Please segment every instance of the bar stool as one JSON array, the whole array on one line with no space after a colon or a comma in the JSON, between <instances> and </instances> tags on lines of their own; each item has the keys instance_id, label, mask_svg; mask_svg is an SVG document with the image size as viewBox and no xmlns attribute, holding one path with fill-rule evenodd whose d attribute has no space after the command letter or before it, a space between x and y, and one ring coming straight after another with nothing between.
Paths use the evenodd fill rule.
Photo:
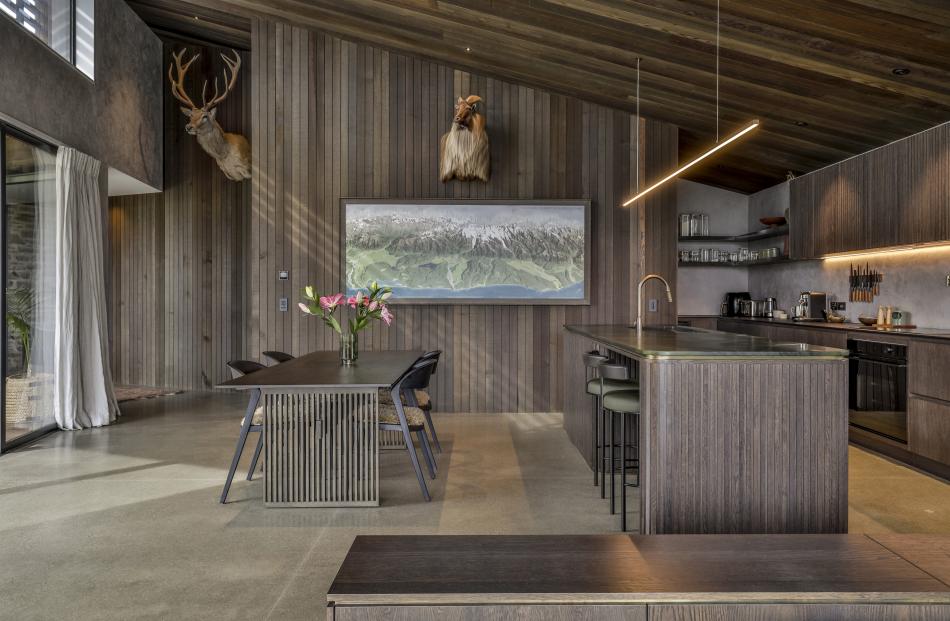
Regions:
<instances>
[{"instance_id":1,"label":"bar stool","mask_svg":"<svg viewBox=\"0 0 950 621\"><path fill-rule=\"evenodd\" d=\"M610 511L612 515L616 512L615 495L615 477L617 461L616 453L615 414L621 413L621 426L624 427L623 414L632 410L623 409L630 405L632 397L636 399L636 407L635 411L639 412L639 395L638 384L630 381L630 372L628 367L622 364L612 363L603 363L598 368L599 375L605 380L613 380L624 387L605 391L600 405L605 414L605 418L602 422L604 433L603 443L605 448L609 447L609 456L604 455L601 461L602 472L601 477L603 498L603 488L606 482L606 470L610 469ZM625 468L626 460L626 450L628 446L624 433L625 429L621 429L620 447L621 451L621 470ZM607 435L607 423L606 416L609 416L609 442Z\"/></svg>"},{"instance_id":2,"label":"bar stool","mask_svg":"<svg viewBox=\"0 0 950 621\"><path fill-rule=\"evenodd\" d=\"M600 396L603 390L600 379L596 374L597 367L607 362L609 358L595 349L582 355L585 365L586 387L586 393L592 397L591 436L591 455L590 459L593 471L593 484L598 485L599 464L599 446L597 439L599 425L598 421L600 412Z\"/></svg>"},{"instance_id":3,"label":"bar stool","mask_svg":"<svg viewBox=\"0 0 950 621\"><path fill-rule=\"evenodd\" d=\"M621 390L608 393L603 400L603 408L611 413L611 430L613 430L613 421L615 413L620 415L620 443L621 495L621 528L625 533L627 513L626 507L627 487L639 487L639 430L640 396L639 390ZM633 415L634 431L633 436L635 440L631 443L627 443L626 428L626 422L628 415ZM632 462L637 470L637 477L636 482L627 484L627 465L628 461ZM614 479L615 461L611 459L611 513L614 514ZM636 457L627 458L627 448L634 448ZM611 445L611 457L614 457L614 445L612 440Z\"/></svg>"}]
</instances>

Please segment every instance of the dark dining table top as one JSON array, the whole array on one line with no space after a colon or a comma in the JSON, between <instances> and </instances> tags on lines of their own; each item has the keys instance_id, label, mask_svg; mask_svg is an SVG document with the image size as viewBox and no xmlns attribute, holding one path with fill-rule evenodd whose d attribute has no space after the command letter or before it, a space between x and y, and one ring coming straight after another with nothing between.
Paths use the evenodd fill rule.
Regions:
<instances>
[{"instance_id":1,"label":"dark dining table top","mask_svg":"<svg viewBox=\"0 0 950 621\"><path fill-rule=\"evenodd\" d=\"M419 351L374 351L360 352L357 362L351 366L342 366L338 351L318 351L218 384L218 388L248 389L259 388L263 390L309 388L335 388L342 387L365 388L382 388L390 385L425 352Z\"/></svg>"}]
</instances>

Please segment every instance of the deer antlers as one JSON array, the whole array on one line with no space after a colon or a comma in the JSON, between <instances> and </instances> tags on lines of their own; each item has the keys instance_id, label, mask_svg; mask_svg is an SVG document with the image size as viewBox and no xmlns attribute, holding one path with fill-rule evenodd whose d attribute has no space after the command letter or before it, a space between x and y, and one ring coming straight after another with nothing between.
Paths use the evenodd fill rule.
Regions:
<instances>
[{"instance_id":1,"label":"deer antlers","mask_svg":"<svg viewBox=\"0 0 950 621\"><path fill-rule=\"evenodd\" d=\"M242 63L239 53L233 50L234 58L229 57L222 53L221 56L227 66L223 71L225 90L219 95L217 76L214 80L214 94L210 102L206 98L207 80L205 80L202 89L202 103L201 108L207 110L216 106L221 103L233 89ZM173 53L174 63L169 65L168 76L172 86L172 93L175 98L193 109L198 108L187 94L183 85L184 77L192 64L201 54L196 54L186 63L182 64L182 59L186 50L184 48L177 53ZM177 74L177 81L173 75L173 68Z\"/></svg>"}]
</instances>

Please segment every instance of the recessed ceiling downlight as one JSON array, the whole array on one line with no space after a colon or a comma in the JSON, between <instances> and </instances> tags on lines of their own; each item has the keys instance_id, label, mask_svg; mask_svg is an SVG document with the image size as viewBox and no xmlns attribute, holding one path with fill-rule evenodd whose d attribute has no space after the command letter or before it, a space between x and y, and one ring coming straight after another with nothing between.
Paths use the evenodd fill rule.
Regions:
<instances>
[{"instance_id":1,"label":"recessed ceiling downlight","mask_svg":"<svg viewBox=\"0 0 950 621\"><path fill-rule=\"evenodd\" d=\"M911 73L911 69L904 67L899 67L892 69L892 73L897 76L905 76Z\"/></svg>"}]
</instances>

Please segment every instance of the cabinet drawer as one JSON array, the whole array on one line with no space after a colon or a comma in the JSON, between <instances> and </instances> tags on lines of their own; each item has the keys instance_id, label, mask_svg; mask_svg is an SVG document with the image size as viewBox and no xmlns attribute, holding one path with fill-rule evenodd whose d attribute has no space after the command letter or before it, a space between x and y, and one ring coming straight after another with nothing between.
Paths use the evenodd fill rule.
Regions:
<instances>
[{"instance_id":1,"label":"cabinet drawer","mask_svg":"<svg viewBox=\"0 0 950 621\"><path fill-rule=\"evenodd\" d=\"M950 344L946 344L923 341L914 341L909 344L908 365L908 376L909 392L920 395L950 401L950 384L947 380L947 370L950 366Z\"/></svg>"},{"instance_id":2,"label":"cabinet drawer","mask_svg":"<svg viewBox=\"0 0 950 621\"><path fill-rule=\"evenodd\" d=\"M805 343L811 345L847 349L847 334L843 331L836 331L824 329L803 327L772 326L771 339L779 341Z\"/></svg>"},{"instance_id":3,"label":"cabinet drawer","mask_svg":"<svg viewBox=\"0 0 950 621\"><path fill-rule=\"evenodd\" d=\"M944 464L950 464L950 404L923 398L912 396L908 400L908 447L911 452Z\"/></svg>"}]
</instances>

